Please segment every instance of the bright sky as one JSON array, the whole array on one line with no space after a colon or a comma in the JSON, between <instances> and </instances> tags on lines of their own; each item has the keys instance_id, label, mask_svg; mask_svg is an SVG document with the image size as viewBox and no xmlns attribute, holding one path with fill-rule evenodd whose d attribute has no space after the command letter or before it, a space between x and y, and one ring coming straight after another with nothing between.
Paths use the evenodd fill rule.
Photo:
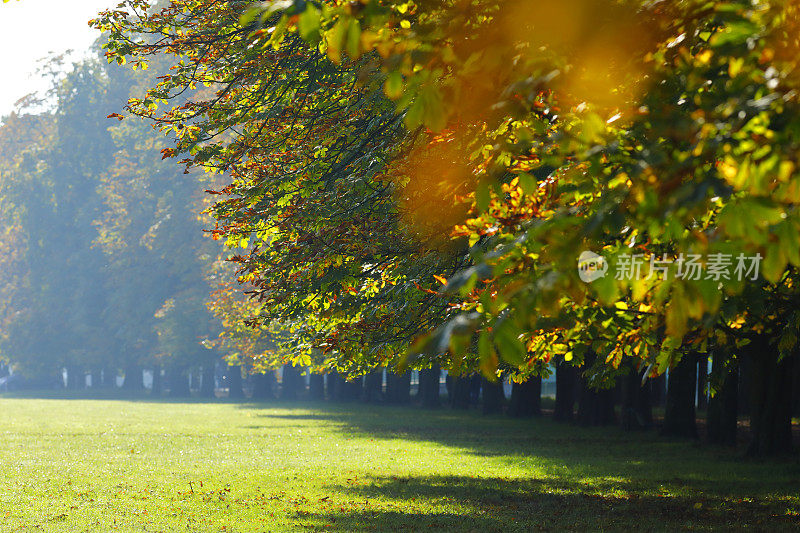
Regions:
<instances>
[{"instance_id":1,"label":"bright sky","mask_svg":"<svg viewBox=\"0 0 800 533\"><path fill-rule=\"evenodd\" d=\"M87 26L87 21L95 16L100 10L117 5L120 0L10 0L7 4L0 1L0 118L12 110L14 102L26 94L47 88L45 81L36 77L37 60L48 56L51 52L60 53L68 49L83 53L100 34Z\"/></svg>"}]
</instances>

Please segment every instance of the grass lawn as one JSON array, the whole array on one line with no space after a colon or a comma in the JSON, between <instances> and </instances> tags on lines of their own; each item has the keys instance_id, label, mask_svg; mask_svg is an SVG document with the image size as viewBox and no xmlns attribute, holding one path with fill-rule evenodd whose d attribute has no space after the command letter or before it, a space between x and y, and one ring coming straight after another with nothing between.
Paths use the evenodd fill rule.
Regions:
<instances>
[{"instance_id":1,"label":"grass lawn","mask_svg":"<svg viewBox=\"0 0 800 533\"><path fill-rule=\"evenodd\" d=\"M741 529L784 530L800 528L800 464L796 459L771 462L744 461L735 453L688 443L663 441L654 435L556 425L548 420L520 421L463 413L357 405L192 403L10 398L0 398L0 531L353 531L442 530L461 531Z\"/></svg>"}]
</instances>

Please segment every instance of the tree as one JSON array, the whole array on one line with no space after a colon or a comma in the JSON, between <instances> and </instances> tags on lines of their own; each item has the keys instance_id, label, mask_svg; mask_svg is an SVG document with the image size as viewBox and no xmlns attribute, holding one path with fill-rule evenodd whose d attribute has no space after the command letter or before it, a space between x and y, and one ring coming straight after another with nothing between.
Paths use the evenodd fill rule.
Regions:
<instances>
[{"instance_id":1,"label":"tree","mask_svg":"<svg viewBox=\"0 0 800 533\"><path fill-rule=\"evenodd\" d=\"M797 125L797 7L791 2L772 2L757 10L746 1L641 3L587 2L530 10L525 2L478 1L465 5L448 2L269 3L248 9L239 4L178 0L157 14L146 14L146 1L127 2L143 15L132 19L124 9L104 12L94 25L109 32L108 58L140 64L163 51L186 58L173 74L127 108L178 134L173 155L187 155L188 163L231 172L232 184L219 191L234 197L217 203L218 235L235 242L253 238L251 254L238 261L272 316L297 319L300 350L320 349L342 370L363 373L376 366L443 363L462 373L472 368L491 376L502 363L529 374L556 357L561 367L591 368L598 388L619 375L623 360L630 357L654 376L680 365L682 353L705 351L710 340L742 348L728 329L754 331L767 323L782 334L769 364L783 360L797 342L796 325L781 311L794 303L798 228L796 163ZM618 272L638 258L654 270L649 277L608 275L585 283L574 264L583 249L603 255L593 264ZM196 81L217 84L217 95L159 111L157 102L166 103ZM407 359L393 360L398 348L415 336ZM739 280L721 272L726 260L740 269ZM435 170L433 183L413 171L420 166ZM419 209L441 216L420 224ZM690 262L702 269L699 277L684 274ZM585 361L588 353L598 354L599 365ZM344 133L331 133L330 117ZM755 374L768 382L771 369ZM234 125L242 133L227 141ZM369 155L349 148L371 147Z\"/></svg>"}]
</instances>

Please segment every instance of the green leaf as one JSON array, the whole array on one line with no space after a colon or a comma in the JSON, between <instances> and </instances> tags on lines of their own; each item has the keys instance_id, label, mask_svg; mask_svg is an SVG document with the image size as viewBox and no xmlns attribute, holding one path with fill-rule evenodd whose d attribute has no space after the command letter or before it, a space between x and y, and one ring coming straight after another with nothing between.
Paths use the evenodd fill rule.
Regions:
<instances>
[{"instance_id":1,"label":"green leaf","mask_svg":"<svg viewBox=\"0 0 800 533\"><path fill-rule=\"evenodd\" d=\"M766 250L764 259L761 264L761 272L763 277L768 281L776 284L782 277L787 263L787 259L779 243L770 243Z\"/></svg>"},{"instance_id":2,"label":"green leaf","mask_svg":"<svg viewBox=\"0 0 800 533\"><path fill-rule=\"evenodd\" d=\"M491 198L490 184L485 180L479 182L475 192L475 196L476 206L480 212L486 212L489 206Z\"/></svg>"},{"instance_id":3,"label":"green leaf","mask_svg":"<svg viewBox=\"0 0 800 533\"><path fill-rule=\"evenodd\" d=\"M501 358L513 366L521 366L524 362L527 353L524 345L519 338L520 332L516 326L508 320L500 319L497 324L494 330L494 339L500 353Z\"/></svg>"},{"instance_id":4,"label":"green leaf","mask_svg":"<svg viewBox=\"0 0 800 533\"><path fill-rule=\"evenodd\" d=\"M306 8L299 17L298 22L298 28L301 38L315 45L320 39L320 12L312 3L306 3Z\"/></svg>"},{"instance_id":5,"label":"green leaf","mask_svg":"<svg viewBox=\"0 0 800 533\"><path fill-rule=\"evenodd\" d=\"M399 99L402 95L404 86L402 74L398 71L392 71L388 76L384 85L384 91L387 97L393 100Z\"/></svg>"},{"instance_id":6,"label":"green leaf","mask_svg":"<svg viewBox=\"0 0 800 533\"><path fill-rule=\"evenodd\" d=\"M523 173L518 176L518 181L519 185L523 192L527 195L533 194L537 188L537 181L531 174Z\"/></svg>"}]
</instances>

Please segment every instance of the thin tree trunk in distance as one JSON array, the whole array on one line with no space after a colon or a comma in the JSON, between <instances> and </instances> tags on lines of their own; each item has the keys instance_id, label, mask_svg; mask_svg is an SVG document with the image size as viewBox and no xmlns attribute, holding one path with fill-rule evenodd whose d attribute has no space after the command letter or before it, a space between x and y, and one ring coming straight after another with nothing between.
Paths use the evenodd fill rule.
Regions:
<instances>
[{"instance_id":1,"label":"thin tree trunk in distance","mask_svg":"<svg viewBox=\"0 0 800 533\"><path fill-rule=\"evenodd\" d=\"M686 438L697 438L696 415L695 407L697 358L695 353L685 353L681 358L678 364L669 371L666 405L662 435Z\"/></svg>"},{"instance_id":2,"label":"thin tree trunk in distance","mask_svg":"<svg viewBox=\"0 0 800 533\"><path fill-rule=\"evenodd\" d=\"M408 371L400 375L396 374L392 371L387 369L387 400L389 403L402 404L406 404L410 402L410 383L411 373Z\"/></svg>"},{"instance_id":3,"label":"thin tree trunk in distance","mask_svg":"<svg viewBox=\"0 0 800 533\"><path fill-rule=\"evenodd\" d=\"M570 364L565 362L557 363L556 370L556 391L555 406L553 416L553 420L563 422L572 421L574 416L575 393L577 378L577 368Z\"/></svg>"},{"instance_id":4,"label":"thin tree trunk in distance","mask_svg":"<svg viewBox=\"0 0 800 533\"><path fill-rule=\"evenodd\" d=\"M712 443L727 446L737 446L737 413L739 372L738 363L734 362L727 368L723 368L723 356L712 357L713 375L719 375L724 373L720 386L715 395L710 398L707 413L707 424L708 440Z\"/></svg>"},{"instance_id":5,"label":"thin tree trunk in distance","mask_svg":"<svg viewBox=\"0 0 800 533\"><path fill-rule=\"evenodd\" d=\"M316 401L322 401L325 397L325 375L320 373L314 373L309 376L309 398Z\"/></svg>"},{"instance_id":6,"label":"thin tree trunk in distance","mask_svg":"<svg viewBox=\"0 0 800 533\"><path fill-rule=\"evenodd\" d=\"M275 396L277 382L274 370L267 370L266 372L253 374L252 377L253 388L252 393L252 399L264 401L273 400Z\"/></svg>"},{"instance_id":7,"label":"thin tree trunk in distance","mask_svg":"<svg viewBox=\"0 0 800 533\"><path fill-rule=\"evenodd\" d=\"M465 410L470 408L471 376L453 376L452 388L453 392L453 397L451 401L451 407L455 409Z\"/></svg>"},{"instance_id":8,"label":"thin tree trunk in distance","mask_svg":"<svg viewBox=\"0 0 800 533\"><path fill-rule=\"evenodd\" d=\"M697 396L697 410L705 410L707 407L707 401L708 395L707 391L708 375L708 354L702 354L698 356Z\"/></svg>"},{"instance_id":9,"label":"thin tree trunk in distance","mask_svg":"<svg viewBox=\"0 0 800 533\"><path fill-rule=\"evenodd\" d=\"M238 365L229 365L227 368L227 372L229 392L229 398L239 400L244 398L243 383L241 372L241 367Z\"/></svg>"},{"instance_id":10,"label":"thin tree trunk in distance","mask_svg":"<svg viewBox=\"0 0 800 533\"><path fill-rule=\"evenodd\" d=\"M656 407L664 407L666 402L666 386L667 382L666 373L651 379L651 397L652 405Z\"/></svg>"},{"instance_id":11,"label":"thin tree trunk in distance","mask_svg":"<svg viewBox=\"0 0 800 533\"><path fill-rule=\"evenodd\" d=\"M382 401L383 397L383 369L378 369L366 375L364 379L364 401L368 403L377 403Z\"/></svg>"},{"instance_id":12,"label":"thin tree trunk in distance","mask_svg":"<svg viewBox=\"0 0 800 533\"><path fill-rule=\"evenodd\" d=\"M439 364L434 364L432 368L420 370L419 375L419 394L423 408L436 408L440 406L440 383L441 369Z\"/></svg>"},{"instance_id":13,"label":"thin tree trunk in distance","mask_svg":"<svg viewBox=\"0 0 800 533\"><path fill-rule=\"evenodd\" d=\"M177 398L185 398L190 396L190 391L188 377L184 368L177 366L170 366L168 375L169 385L169 396Z\"/></svg>"},{"instance_id":14,"label":"thin tree trunk in distance","mask_svg":"<svg viewBox=\"0 0 800 533\"><path fill-rule=\"evenodd\" d=\"M280 394L280 399L293 401L298 399L304 391L304 385L302 373L302 369L290 364L284 364L283 369L282 380Z\"/></svg>"},{"instance_id":15,"label":"thin tree trunk in distance","mask_svg":"<svg viewBox=\"0 0 800 533\"><path fill-rule=\"evenodd\" d=\"M199 393L202 398L215 398L215 391L216 387L215 380L215 364L208 362L202 367L201 380L201 385Z\"/></svg>"},{"instance_id":16,"label":"thin tree trunk in distance","mask_svg":"<svg viewBox=\"0 0 800 533\"><path fill-rule=\"evenodd\" d=\"M769 344L769 339L762 335L752 341L745 349L751 361L750 409L751 440L747 451L748 455L760 457L790 453L792 449L791 418L791 400L792 368L796 355L786 356L779 362L777 349Z\"/></svg>"},{"instance_id":17,"label":"thin tree trunk in distance","mask_svg":"<svg viewBox=\"0 0 800 533\"><path fill-rule=\"evenodd\" d=\"M643 380L644 371L639 371L632 367L629 374L622 378L622 398L621 421L622 428L626 430L643 430L651 428L653 423L651 395L652 379Z\"/></svg>"},{"instance_id":18,"label":"thin tree trunk in distance","mask_svg":"<svg viewBox=\"0 0 800 533\"><path fill-rule=\"evenodd\" d=\"M152 368L153 378L151 391L151 395L156 396L160 396L163 392L163 384L162 369L161 365L155 365L153 369Z\"/></svg>"},{"instance_id":19,"label":"thin tree trunk in distance","mask_svg":"<svg viewBox=\"0 0 800 533\"><path fill-rule=\"evenodd\" d=\"M491 381L482 376L481 382L483 405L483 414L500 414L503 412L503 408L505 401L505 397L503 387L503 381L499 379Z\"/></svg>"},{"instance_id":20,"label":"thin tree trunk in distance","mask_svg":"<svg viewBox=\"0 0 800 533\"><path fill-rule=\"evenodd\" d=\"M527 380L521 383L512 382L512 387L511 398L509 406L509 416L521 418L541 415L541 386L542 382L540 376L530 376Z\"/></svg>"},{"instance_id":21,"label":"thin tree trunk in distance","mask_svg":"<svg viewBox=\"0 0 800 533\"><path fill-rule=\"evenodd\" d=\"M143 381L142 370L140 366L132 364L125 367L125 375L123 383L123 389L133 392L137 392L143 390Z\"/></svg>"}]
</instances>

